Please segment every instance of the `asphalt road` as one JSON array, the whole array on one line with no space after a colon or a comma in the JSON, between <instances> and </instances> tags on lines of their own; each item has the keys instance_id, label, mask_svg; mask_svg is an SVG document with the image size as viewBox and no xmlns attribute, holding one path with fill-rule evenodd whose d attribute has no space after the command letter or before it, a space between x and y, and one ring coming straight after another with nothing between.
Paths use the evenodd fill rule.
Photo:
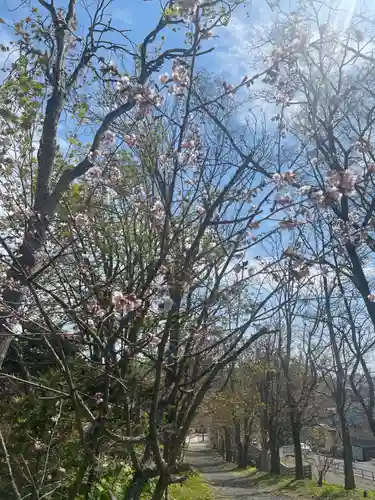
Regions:
<instances>
[{"instance_id":1,"label":"asphalt road","mask_svg":"<svg viewBox=\"0 0 375 500\"><path fill-rule=\"evenodd\" d=\"M356 485L365 489L375 489L375 461L370 461L368 462L354 462L354 470ZM327 472L325 480L329 483L334 484L344 484L344 463L342 459L333 459L332 466L328 472ZM316 478L318 477L317 470L321 461L325 458L323 455L313 454L308 454L309 461L313 466L313 473Z\"/></svg>"}]
</instances>

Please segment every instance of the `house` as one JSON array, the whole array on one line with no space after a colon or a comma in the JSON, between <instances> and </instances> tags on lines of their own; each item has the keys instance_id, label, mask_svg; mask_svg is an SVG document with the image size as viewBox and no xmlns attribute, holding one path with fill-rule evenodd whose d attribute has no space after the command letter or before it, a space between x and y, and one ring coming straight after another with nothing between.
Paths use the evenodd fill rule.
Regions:
<instances>
[{"instance_id":1,"label":"house","mask_svg":"<svg viewBox=\"0 0 375 500\"><path fill-rule=\"evenodd\" d=\"M356 461L366 461L375 458L375 438L369 426L367 418L362 407L353 393L350 384L345 387L347 404L346 415L350 430L353 458ZM319 429L321 438L318 448L322 451L331 452L338 456L342 454L342 443L340 429L340 425L336 410L332 387L325 381L319 384L318 413L315 424ZM361 390L366 398L366 387L362 385Z\"/></svg>"}]
</instances>

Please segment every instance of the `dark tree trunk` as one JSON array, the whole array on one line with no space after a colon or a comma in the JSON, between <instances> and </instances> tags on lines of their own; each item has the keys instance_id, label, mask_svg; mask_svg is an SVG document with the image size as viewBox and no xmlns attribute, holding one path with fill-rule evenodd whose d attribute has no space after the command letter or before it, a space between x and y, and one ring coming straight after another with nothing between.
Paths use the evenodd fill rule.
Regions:
<instances>
[{"instance_id":1,"label":"dark tree trunk","mask_svg":"<svg viewBox=\"0 0 375 500\"><path fill-rule=\"evenodd\" d=\"M300 437L301 428L300 424L297 418L292 414L291 417L291 425L293 444L294 448L295 462L295 480L303 479L304 477L303 461L301 445L301 435Z\"/></svg>"},{"instance_id":2,"label":"dark tree trunk","mask_svg":"<svg viewBox=\"0 0 375 500\"><path fill-rule=\"evenodd\" d=\"M352 448L349 429L348 426L346 416L344 411L340 411L341 430L342 436L343 449L344 467L344 474L345 480L344 484L346 490L350 490L355 489L355 481L353 469L353 459Z\"/></svg>"},{"instance_id":3,"label":"dark tree trunk","mask_svg":"<svg viewBox=\"0 0 375 500\"><path fill-rule=\"evenodd\" d=\"M269 471L268 452L268 451L267 447L263 447L263 445L261 449L260 466L260 470L267 472Z\"/></svg>"},{"instance_id":4,"label":"dark tree trunk","mask_svg":"<svg viewBox=\"0 0 375 500\"><path fill-rule=\"evenodd\" d=\"M270 433L270 445L271 463L270 472L274 474L280 474L280 462L279 445L278 438L275 432L275 431L271 432Z\"/></svg>"},{"instance_id":5,"label":"dark tree trunk","mask_svg":"<svg viewBox=\"0 0 375 500\"><path fill-rule=\"evenodd\" d=\"M166 490L168 486L168 478L162 476L161 475L155 487L153 495L151 500L163 500L163 497Z\"/></svg>"},{"instance_id":6,"label":"dark tree trunk","mask_svg":"<svg viewBox=\"0 0 375 500\"><path fill-rule=\"evenodd\" d=\"M249 438L250 437L246 436L242 445L242 453L240 467L242 468L246 468L249 464Z\"/></svg>"},{"instance_id":7,"label":"dark tree trunk","mask_svg":"<svg viewBox=\"0 0 375 500\"><path fill-rule=\"evenodd\" d=\"M231 461L232 457L232 447L231 434L230 429L226 426L225 428L224 426L225 446L225 460L229 462Z\"/></svg>"},{"instance_id":8,"label":"dark tree trunk","mask_svg":"<svg viewBox=\"0 0 375 500\"><path fill-rule=\"evenodd\" d=\"M263 412L264 413L261 419L261 449L260 466L260 470L267 472L269 471L268 456L268 444L267 446L268 439L268 435L266 425L266 421L267 417L265 409Z\"/></svg>"},{"instance_id":9,"label":"dark tree trunk","mask_svg":"<svg viewBox=\"0 0 375 500\"><path fill-rule=\"evenodd\" d=\"M148 478L140 473L135 473L132 478L131 482L128 486L126 490L124 495L123 500L139 500L141 496L143 490L148 481Z\"/></svg>"},{"instance_id":10,"label":"dark tree trunk","mask_svg":"<svg viewBox=\"0 0 375 500\"><path fill-rule=\"evenodd\" d=\"M235 451L236 455L235 456L236 463L239 467L240 466L242 461L241 459L242 455L242 451L241 432L241 427L240 420L236 418L234 426L234 437Z\"/></svg>"},{"instance_id":11,"label":"dark tree trunk","mask_svg":"<svg viewBox=\"0 0 375 500\"><path fill-rule=\"evenodd\" d=\"M223 431L221 433L220 431L219 446L219 451L220 455L224 458L225 454L225 439Z\"/></svg>"},{"instance_id":12,"label":"dark tree trunk","mask_svg":"<svg viewBox=\"0 0 375 500\"><path fill-rule=\"evenodd\" d=\"M346 400L346 387L347 377L343 366L335 331L333 327L333 321L331 307L330 296L327 279L324 275L323 280L325 295L325 306L327 317L327 324L329 332L332 350L336 366L336 388L331 392L335 399L337 413L339 417L341 429L341 434L343 446L344 460L345 489L350 490L355 488L355 482L353 470L353 460L350 436L345 410ZM354 248L346 246L349 253ZM352 258L353 268L356 267Z\"/></svg>"},{"instance_id":13,"label":"dark tree trunk","mask_svg":"<svg viewBox=\"0 0 375 500\"><path fill-rule=\"evenodd\" d=\"M251 429L251 425L248 417L244 417L244 436L241 448L242 453L241 454L241 460L239 466L242 468L246 468L249 464L249 449Z\"/></svg>"}]
</instances>

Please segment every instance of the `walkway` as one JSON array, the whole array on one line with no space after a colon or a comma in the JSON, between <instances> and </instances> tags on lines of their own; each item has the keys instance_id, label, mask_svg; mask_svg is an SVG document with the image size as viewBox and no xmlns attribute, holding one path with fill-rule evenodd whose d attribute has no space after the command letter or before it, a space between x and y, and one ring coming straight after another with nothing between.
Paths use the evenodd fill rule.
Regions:
<instances>
[{"instance_id":1,"label":"walkway","mask_svg":"<svg viewBox=\"0 0 375 500\"><path fill-rule=\"evenodd\" d=\"M286 500L285 497L279 496L266 491L261 485L254 485L248 477L236 473L236 466L230 463L224 462L218 454L218 453L208 447L206 443L193 443L189 445L189 450L186 456L186 460L203 474L205 478L212 487L215 495L215 500Z\"/></svg>"}]
</instances>

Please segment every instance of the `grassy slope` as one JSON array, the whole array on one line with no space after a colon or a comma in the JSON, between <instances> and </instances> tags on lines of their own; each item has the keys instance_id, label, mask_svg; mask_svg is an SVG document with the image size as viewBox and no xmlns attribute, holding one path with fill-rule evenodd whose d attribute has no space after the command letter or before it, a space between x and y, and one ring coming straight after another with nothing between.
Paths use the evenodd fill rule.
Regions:
<instances>
[{"instance_id":1,"label":"grassy slope","mask_svg":"<svg viewBox=\"0 0 375 500\"><path fill-rule=\"evenodd\" d=\"M292 499L309 500L358 500L363 498L363 490L359 489L352 491L345 491L342 486L329 484L325 484L321 487L316 486L316 482L312 480L306 480L296 481L290 478L275 475L258 471L254 467L237 473L248 477L251 484L258 484L261 491L277 493ZM214 496L212 490L207 482L199 475L193 475L182 485L174 485L169 488L169 500L214 500ZM375 491L368 491L368 498L375 499Z\"/></svg>"},{"instance_id":2,"label":"grassy slope","mask_svg":"<svg viewBox=\"0 0 375 500\"><path fill-rule=\"evenodd\" d=\"M169 489L169 496L170 500L214 500L214 496L210 487L204 480L200 475L195 475L190 477L183 485L172 485Z\"/></svg>"},{"instance_id":3,"label":"grassy slope","mask_svg":"<svg viewBox=\"0 0 375 500\"><path fill-rule=\"evenodd\" d=\"M325 484L321 487L316 486L315 480L303 480L297 481L290 478L275 475L258 471L253 468L251 468L246 471L239 473L246 475L250 480L252 484L259 484L261 491L277 492L292 499L303 499L308 500L313 499L317 500L321 499L330 500L358 500L363 498L363 489L358 489L354 491L345 491L342 486L329 484ZM368 491L368 498L375 499L375 491Z\"/></svg>"}]
</instances>

